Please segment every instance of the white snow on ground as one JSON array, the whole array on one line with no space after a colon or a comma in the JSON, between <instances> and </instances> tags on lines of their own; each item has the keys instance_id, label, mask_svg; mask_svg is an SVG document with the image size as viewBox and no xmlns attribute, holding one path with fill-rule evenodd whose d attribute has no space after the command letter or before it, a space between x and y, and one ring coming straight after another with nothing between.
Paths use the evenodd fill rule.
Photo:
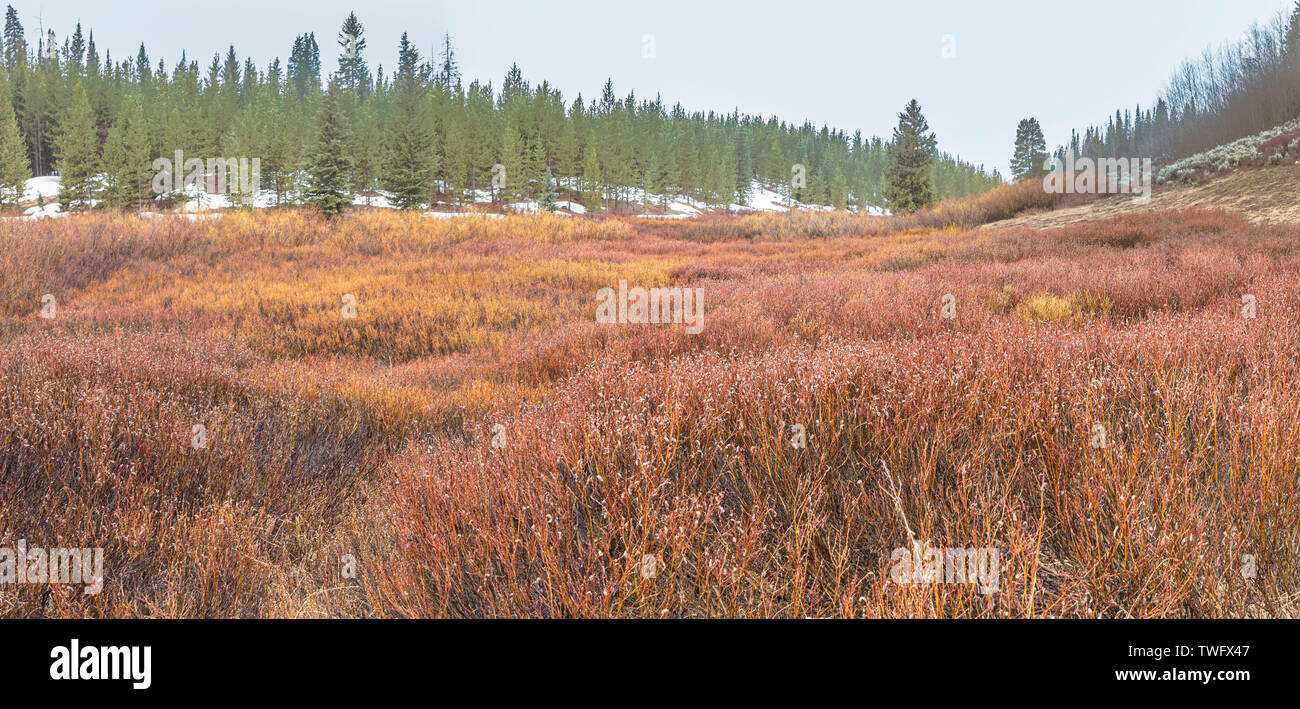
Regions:
<instances>
[{"instance_id":1,"label":"white snow on ground","mask_svg":"<svg viewBox=\"0 0 1300 709\"><path fill-rule=\"evenodd\" d=\"M353 201L353 206L365 206L379 208L394 208L391 201L391 195L385 192L379 191L372 195L355 195Z\"/></svg>"},{"instance_id":2,"label":"white snow on ground","mask_svg":"<svg viewBox=\"0 0 1300 709\"><path fill-rule=\"evenodd\" d=\"M485 218L504 218L506 215L496 213L476 212L445 212L427 211L422 213L424 217L439 218L476 217Z\"/></svg>"},{"instance_id":3,"label":"white snow on ground","mask_svg":"<svg viewBox=\"0 0 1300 709\"><path fill-rule=\"evenodd\" d=\"M48 202L52 199L57 201L61 180L60 176L45 176L29 179L26 183L23 201L36 201L38 196Z\"/></svg>"},{"instance_id":4,"label":"white snow on ground","mask_svg":"<svg viewBox=\"0 0 1300 709\"><path fill-rule=\"evenodd\" d=\"M734 213L776 211L789 211L792 207L799 210L816 211L834 211L832 206L800 203L755 181L751 186L750 194L746 204L729 204L727 210ZM713 210L709 205L687 197L679 197L667 203L666 210L662 213L651 213L636 215L643 218L668 219L679 219L692 217ZM660 195L648 194L636 189L630 191L632 202L648 203L654 206L663 204L663 199ZM862 213L880 216L888 214L886 210L869 205Z\"/></svg>"},{"instance_id":5,"label":"white snow on ground","mask_svg":"<svg viewBox=\"0 0 1300 709\"><path fill-rule=\"evenodd\" d=\"M18 218L24 220L39 220L45 218L49 218L62 216L57 202L51 202L41 206L34 206L27 208L24 212L24 217Z\"/></svg>"},{"instance_id":6,"label":"white snow on ground","mask_svg":"<svg viewBox=\"0 0 1300 709\"><path fill-rule=\"evenodd\" d=\"M636 216L652 219L686 219L716 210L712 207L686 196L665 200L662 196L634 188L623 191L623 201L635 204L649 205L657 210L663 204L663 212L641 214ZM23 202L43 201L43 206L30 206L19 219L30 220L59 216L58 194L61 180L60 176L43 176L27 180ZM792 207L803 210L828 211L834 209L824 205L801 204L755 181L747 205L729 204L727 210L735 213L773 211L788 211ZM168 196L184 198L178 216L206 218L212 210L228 209L236 206L228 195L206 193L200 185L191 185L185 191ZM355 195L353 205L380 208L393 208L391 194L380 191L370 195ZM535 200L505 204L505 211L518 214L537 214L541 210ZM586 214L588 209L577 201L557 201L557 214L564 216ZM424 211L423 215L438 218L449 218L463 216L480 216L499 217L503 215L469 211ZM270 207L276 205L276 194L270 190L260 190L251 201L254 208ZM473 204L492 204L491 192L479 190L472 193ZM873 215L887 215L888 211L875 207L868 207L862 212ZM165 213L145 213L145 216L163 216ZM433 206L454 206L445 202Z\"/></svg>"}]
</instances>

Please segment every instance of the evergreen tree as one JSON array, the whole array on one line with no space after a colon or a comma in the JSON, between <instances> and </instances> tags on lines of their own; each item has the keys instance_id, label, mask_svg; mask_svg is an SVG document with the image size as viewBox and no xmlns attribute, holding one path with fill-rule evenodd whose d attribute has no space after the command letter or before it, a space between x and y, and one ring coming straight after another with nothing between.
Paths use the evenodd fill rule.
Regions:
<instances>
[{"instance_id":1,"label":"evergreen tree","mask_svg":"<svg viewBox=\"0 0 1300 709\"><path fill-rule=\"evenodd\" d=\"M548 167L542 178L542 182L540 195L538 203L540 208L549 212L555 212L557 208L555 184L553 175Z\"/></svg>"},{"instance_id":2,"label":"evergreen tree","mask_svg":"<svg viewBox=\"0 0 1300 709\"><path fill-rule=\"evenodd\" d=\"M0 96L0 206L5 207L16 206L20 204L24 195L26 182L31 176L30 165L28 161L26 149L19 131L17 120L7 96Z\"/></svg>"},{"instance_id":3,"label":"evergreen tree","mask_svg":"<svg viewBox=\"0 0 1300 709\"><path fill-rule=\"evenodd\" d=\"M3 63L6 70L12 73L19 67L26 64L27 47L23 27L13 6L9 5L6 10L3 34Z\"/></svg>"},{"instance_id":4,"label":"evergreen tree","mask_svg":"<svg viewBox=\"0 0 1300 709\"><path fill-rule=\"evenodd\" d=\"M55 144L59 172L61 176L60 201L61 208L65 211L82 210L91 207L96 191L96 175L99 165L97 146L97 135L89 102L83 83L78 79L73 90L70 103L61 124L61 134Z\"/></svg>"},{"instance_id":5,"label":"evergreen tree","mask_svg":"<svg viewBox=\"0 0 1300 709\"><path fill-rule=\"evenodd\" d=\"M366 41L364 37L364 28L354 13L350 13L341 28L338 40L340 48L336 78L340 88L364 96L369 88L369 71L362 54L366 46Z\"/></svg>"},{"instance_id":6,"label":"evergreen tree","mask_svg":"<svg viewBox=\"0 0 1300 709\"><path fill-rule=\"evenodd\" d=\"M323 96L318 117L316 148L309 161L307 199L328 218L347 210L352 201L351 178L353 159L349 149L350 135L338 102L338 91L335 83L331 82L328 90Z\"/></svg>"},{"instance_id":7,"label":"evergreen tree","mask_svg":"<svg viewBox=\"0 0 1300 709\"><path fill-rule=\"evenodd\" d=\"M932 133L917 101L913 98L899 116L899 123L893 132L892 144L889 149L883 196L892 212L905 214L911 213L931 205L934 201L931 167L935 157L936 139Z\"/></svg>"},{"instance_id":8,"label":"evergreen tree","mask_svg":"<svg viewBox=\"0 0 1300 709\"><path fill-rule=\"evenodd\" d=\"M527 186L526 158L522 139L514 121L507 117L501 144L500 164L504 169L505 186L496 197L504 202L519 199L524 197Z\"/></svg>"},{"instance_id":9,"label":"evergreen tree","mask_svg":"<svg viewBox=\"0 0 1300 709\"><path fill-rule=\"evenodd\" d=\"M439 66L439 80L444 87L450 88L460 84L461 76L449 33L444 33L444 43Z\"/></svg>"},{"instance_id":10,"label":"evergreen tree","mask_svg":"<svg viewBox=\"0 0 1300 709\"><path fill-rule=\"evenodd\" d=\"M737 116L735 148L735 162L736 166L735 189L737 203L741 205L747 205L751 196L754 174L749 147L749 142L745 127L739 124Z\"/></svg>"},{"instance_id":11,"label":"evergreen tree","mask_svg":"<svg viewBox=\"0 0 1300 709\"><path fill-rule=\"evenodd\" d=\"M293 93L300 100L312 100L320 93L320 63L319 48L312 32L295 38L287 66L287 82Z\"/></svg>"},{"instance_id":12,"label":"evergreen tree","mask_svg":"<svg viewBox=\"0 0 1300 709\"><path fill-rule=\"evenodd\" d=\"M596 145L594 135L589 135L584 151L583 182L582 200L588 211L595 211L599 208L601 200L604 199L604 179Z\"/></svg>"},{"instance_id":13,"label":"evergreen tree","mask_svg":"<svg viewBox=\"0 0 1300 709\"><path fill-rule=\"evenodd\" d=\"M428 103L427 74L420 62L418 53L404 32L400 41L398 69L393 79L391 93L392 113L385 137L386 160L382 185L393 195L395 203L402 209L415 209L425 202L430 194L437 167L433 131Z\"/></svg>"},{"instance_id":14,"label":"evergreen tree","mask_svg":"<svg viewBox=\"0 0 1300 709\"><path fill-rule=\"evenodd\" d=\"M119 209L141 209L149 191L151 166L149 161L150 153L143 110L138 100L131 99L127 102L108 134L103 153L104 191L103 197L106 205Z\"/></svg>"},{"instance_id":15,"label":"evergreen tree","mask_svg":"<svg viewBox=\"0 0 1300 709\"><path fill-rule=\"evenodd\" d=\"M382 161L382 133L379 122L382 106L379 101L369 100L356 109L357 117L352 123L352 134L354 163L353 176L353 190L369 198L376 188Z\"/></svg>"},{"instance_id":16,"label":"evergreen tree","mask_svg":"<svg viewBox=\"0 0 1300 709\"><path fill-rule=\"evenodd\" d=\"M249 160L251 156L258 156L259 174L254 182L260 183L261 171L265 166L266 147L261 122L261 114L255 106L250 105L239 112L222 141L222 148L226 155ZM261 184L243 184L243 180L238 180L227 186L226 194L234 205L252 208L256 197L256 192L261 189Z\"/></svg>"},{"instance_id":17,"label":"evergreen tree","mask_svg":"<svg viewBox=\"0 0 1300 709\"><path fill-rule=\"evenodd\" d=\"M1046 143L1039 124L1035 118L1028 118L1020 121L1017 130L1013 156L1011 162L1011 173L1014 180L1042 177L1045 173L1044 163L1047 159Z\"/></svg>"}]
</instances>

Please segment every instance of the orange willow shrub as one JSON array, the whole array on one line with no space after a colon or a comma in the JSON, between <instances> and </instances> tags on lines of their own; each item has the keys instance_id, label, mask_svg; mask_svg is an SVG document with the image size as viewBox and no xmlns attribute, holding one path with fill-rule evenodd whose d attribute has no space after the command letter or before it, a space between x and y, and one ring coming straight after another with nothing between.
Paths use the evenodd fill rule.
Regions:
<instances>
[{"instance_id":1,"label":"orange willow shrub","mask_svg":"<svg viewBox=\"0 0 1300 709\"><path fill-rule=\"evenodd\" d=\"M899 216L895 226L904 228L923 227L947 228L951 227L968 228L1012 217L1029 210L1055 208L1067 202L1067 195L1047 192L1044 188L1041 179L1028 179L1016 183L1000 185L989 191L967 197L945 200L934 206L912 215ZM1090 196L1082 195L1069 197L1075 202L1086 201Z\"/></svg>"},{"instance_id":2,"label":"orange willow shrub","mask_svg":"<svg viewBox=\"0 0 1300 709\"><path fill-rule=\"evenodd\" d=\"M90 216L0 226L0 543L105 547L106 589L95 597L55 586L0 586L2 616L755 616L1295 615L1297 495L1300 229L1252 225L1226 212L1157 212L1050 230L897 230L897 220L826 214L715 216L689 224L603 218L438 218L367 211L326 222L308 211L272 210L199 221ZM681 285L702 289L706 327L693 337L678 327L596 324L594 293L622 280L641 287ZM905 587L889 582L891 552L912 543L1000 549L1000 591L986 595L966 584ZM46 292L59 301L55 319L36 313ZM791 448L792 424L806 426L807 448ZM209 432L205 449L192 446L194 425ZM342 316L343 296L355 296L356 318ZM1245 294L1255 298L1257 318L1242 317ZM1099 424L1108 445L1092 447ZM1258 574L1241 575L1248 556Z\"/></svg>"}]
</instances>

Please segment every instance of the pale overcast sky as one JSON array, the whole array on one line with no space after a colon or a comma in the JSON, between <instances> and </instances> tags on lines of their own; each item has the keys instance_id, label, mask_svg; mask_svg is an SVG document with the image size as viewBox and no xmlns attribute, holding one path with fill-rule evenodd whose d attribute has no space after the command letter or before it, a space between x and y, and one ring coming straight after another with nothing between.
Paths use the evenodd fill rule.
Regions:
<instances>
[{"instance_id":1,"label":"pale overcast sky","mask_svg":"<svg viewBox=\"0 0 1300 709\"><path fill-rule=\"evenodd\" d=\"M241 59L250 55L261 68L274 56L286 59L295 34L314 32L320 45L324 73L336 66L338 29L349 11L355 11L366 29L369 65L393 66L399 35L406 30L424 53L448 31L453 35L464 76L499 84L510 64L516 61L532 84L547 79L570 100L579 92L589 101L610 76L620 97L632 90L645 99L661 93L668 106L680 101L688 110L730 110L822 124L887 138L903 105L913 96L920 101L943 150L1007 172L1017 121L1037 116L1051 146L1065 141L1071 128L1102 121L1117 108L1150 103L1181 60L1240 36L1250 26L1294 5L1294 0L942 0L830 2L784 0L615 2L409 1L394 0L285 2L234 0L215 2L57 0L43 3L26 0L13 4L34 43L41 22L63 40L78 20L95 34L96 45L120 60L144 42L154 63L163 56L170 70L184 48L205 66L212 54L234 44ZM956 57L942 58L944 35L955 38ZM654 59L643 58L644 36L653 35Z\"/></svg>"}]
</instances>

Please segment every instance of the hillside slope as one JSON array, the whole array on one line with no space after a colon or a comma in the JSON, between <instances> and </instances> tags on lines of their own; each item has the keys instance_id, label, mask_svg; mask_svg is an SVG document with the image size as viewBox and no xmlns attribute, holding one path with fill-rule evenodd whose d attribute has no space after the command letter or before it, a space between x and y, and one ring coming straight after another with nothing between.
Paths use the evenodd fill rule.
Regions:
<instances>
[{"instance_id":1,"label":"hillside slope","mask_svg":"<svg viewBox=\"0 0 1300 709\"><path fill-rule=\"evenodd\" d=\"M1168 165L1160 170L1150 201L1145 204L1136 204L1128 194L1104 198L1083 205L1024 215L990 224L986 227L1015 226L1051 227L1108 218L1128 213L1179 208L1225 209L1238 212L1254 223L1300 223L1300 118L1271 129L1219 146Z\"/></svg>"},{"instance_id":2,"label":"hillside slope","mask_svg":"<svg viewBox=\"0 0 1300 709\"><path fill-rule=\"evenodd\" d=\"M1300 164L1257 168L1242 168L1222 175L1200 185L1180 185L1155 188L1148 204L1138 204L1128 194L1103 198L1084 205L1025 215L988 224L983 228L995 228L1011 226L1028 226L1038 228L1055 227L1084 222L1096 221L1129 213L1193 207L1229 210L1239 212L1256 224L1300 223Z\"/></svg>"}]
</instances>

